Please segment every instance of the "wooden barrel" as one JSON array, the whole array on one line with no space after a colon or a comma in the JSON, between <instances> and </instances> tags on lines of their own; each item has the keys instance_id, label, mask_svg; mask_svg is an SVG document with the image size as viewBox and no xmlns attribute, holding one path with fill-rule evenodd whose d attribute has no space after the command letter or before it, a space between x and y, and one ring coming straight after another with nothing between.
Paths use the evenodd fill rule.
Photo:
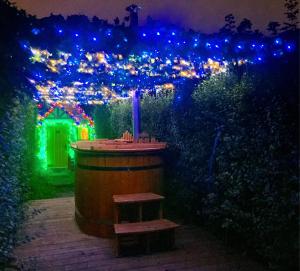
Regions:
<instances>
[{"instance_id":1,"label":"wooden barrel","mask_svg":"<svg viewBox=\"0 0 300 271\"><path fill-rule=\"evenodd\" d=\"M110 144L108 145L96 142L83 143L77 142L72 146L76 154L75 208L75 219L81 230L85 233L96 236L103 237L112 237L113 233L113 209L112 196L118 194L124 194L150 192L162 194L163 168L162 151L165 147L165 144L146 144L142 143L136 144L119 144Z\"/></svg>"}]
</instances>

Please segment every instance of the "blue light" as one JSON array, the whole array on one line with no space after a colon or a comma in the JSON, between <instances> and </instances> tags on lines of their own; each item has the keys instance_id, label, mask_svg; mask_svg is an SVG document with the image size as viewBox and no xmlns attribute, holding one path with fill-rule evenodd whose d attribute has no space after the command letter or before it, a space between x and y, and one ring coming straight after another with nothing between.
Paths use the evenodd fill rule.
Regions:
<instances>
[{"instance_id":1,"label":"blue light","mask_svg":"<svg viewBox=\"0 0 300 271\"><path fill-rule=\"evenodd\" d=\"M28 42L25 41L21 41L23 42L20 42L20 46L21 45L23 49L28 49L29 47L29 46Z\"/></svg>"},{"instance_id":2,"label":"blue light","mask_svg":"<svg viewBox=\"0 0 300 271\"><path fill-rule=\"evenodd\" d=\"M110 81L117 80L112 89L117 92L126 91L131 88L131 84L146 90L150 89L155 91L155 86L162 84L170 79L170 82L189 79L182 79L179 70L174 72L171 65L181 65L180 59L188 59L191 64L187 69L194 70L198 78L207 75L207 71L202 71L204 65L208 58L219 61L225 61L230 63L236 59L240 58L240 65L249 63L261 65L269 60L271 57L278 58L283 54L292 55L292 50L297 51L296 42L292 40L287 40L276 37L271 38L265 37L257 38L253 37L244 39L242 37L237 39L229 37L202 36L201 34L194 34L171 30L167 31L166 28L149 29L145 28L138 32L141 44L134 49L133 56L127 54L128 44L123 42L131 42L131 36L126 36L124 31L119 32L113 28L109 29L104 29L99 33L97 32L85 33L76 28L72 30L61 26L54 26L57 38L62 38L64 34L73 37L73 43L69 57L59 53L59 57L66 60L67 65L61 66L59 75L54 73L48 76L49 68L46 73L42 74L45 81L51 79L54 81L56 75L60 81L65 74L68 79L67 84L74 78L81 78L82 82L86 81L85 78L91 78L91 83L79 87L80 98L84 103L90 98L81 98L86 94L82 93L88 88L90 84L110 84ZM106 69L104 64L98 70L97 58L94 57L90 64L85 56L89 48L94 54L96 50L104 50L109 46L109 51L107 57L107 65L111 65L113 69ZM138 73L135 78L126 67L126 63L132 63ZM88 64L82 70L86 68L86 72L80 72L77 66L81 64L81 60ZM89 70L93 70L93 75L103 74L103 79L95 76L85 75ZM106 101L97 90L94 96L106 102ZM52 58L43 57L43 63L47 64ZM65 47L70 44L68 43L60 48L63 52L67 52ZM102 47L97 49L98 42L104 43ZM153 62L148 59L152 57L160 60ZM30 48L28 42L28 46L19 44L25 48ZM63 83L56 84L63 88ZM89 43L86 49L84 43ZM113 38L113 45L109 42ZM143 50L149 50L144 54ZM91 63L96 67L89 66ZM39 79L32 75L35 80ZM157 65L161 61L162 65ZM148 65L145 69L143 65ZM150 73L148 67L152 69ZM102 40L101 32L104 37ZM59 36L58 33L64 33ZM111 53L114 49L115 53ZM185 99L183 95L181 99Z\"/></svg>"},{"instance_id":3,"label":"blue light","mask_svg":"<svg viewBox=\"0 0 300 271\"><path fill-rule=\"evenodd\" d=\"M294 45L292 44L288 44L286 45L286 49L288 52L292 52L294 49Z\"/></svg>"},{"instance_id":4,"label":"blue light","mask_svg":"<svg viewBox=\"0 0 300 271\"><path fill-rule=\"evenodd\" d=\"M31 31L34 35L38 35L40 32L41 31L37 28L33 28Z\"/></svg>"},{"instance_id":5,"label":"blue light","mask_svg":"<svg viewBox=\"0 0 300 271\"><path fill-rule=\"evenodd\" d=\"M274 43L277 45L278 45L282 44L282 40L280 38L276 38L278 39L275 39Z\"/></svg>"}]
</instances>

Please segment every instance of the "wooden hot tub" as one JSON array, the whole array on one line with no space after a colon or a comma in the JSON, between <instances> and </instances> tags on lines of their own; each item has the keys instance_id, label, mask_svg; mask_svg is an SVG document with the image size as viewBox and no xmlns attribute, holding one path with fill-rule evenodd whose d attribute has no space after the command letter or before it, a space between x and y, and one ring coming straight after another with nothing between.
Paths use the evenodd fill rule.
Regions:
<instances>
[{"instance_id":1,"label":"wooden hot tub","mask_svg":"<svg viewBox=\"0 0 300 271\"><path fill-rule=\"evenodd\" d=\"M161 194L161 189L163 177L163 161L161 155L167 144L163 143L128 143L123 141L103 140L96 140L94 141L80 141L72 144L72 147L75 151L76 163L75 168L76 172L75 187L75 218L77 223L82 231L88 234L101 237L112 237L113 231L113 213L112 196L115 194L123 194L149 192Z\"/></svg>"}]
</instances>

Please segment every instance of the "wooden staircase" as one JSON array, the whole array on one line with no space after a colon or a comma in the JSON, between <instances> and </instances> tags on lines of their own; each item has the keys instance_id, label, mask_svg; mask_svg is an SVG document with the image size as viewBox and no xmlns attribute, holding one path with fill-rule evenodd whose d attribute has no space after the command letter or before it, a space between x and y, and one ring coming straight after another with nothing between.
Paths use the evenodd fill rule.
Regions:
<instances>
[{"instance_id":1,"label":"wooden staircase","mask_svg":"<svg viewBox=\"0 0 300 271\"><path fill-rule=\"evenodd\" d=\"M168 248L172 248L174 245L174 231L179 225L173 222L163 218L163 212L162 203L165 197L152 193L137 193L135 194L113 195L114 211L114 218L115 222L114 226L115 238L116 256L120 255L122 244L126 243L129 244L135 244L140 242L140 240L145 240L146 246L146 253L150 253L151 243L154 234L163 234L168 237L165 240ZM122 212L130 206L137 206L137 214L136 221L124 221L122 217ZM152 202L158 204L156 217L149 218L145 217L147 209Z\"/></svg>"}]
</instances>

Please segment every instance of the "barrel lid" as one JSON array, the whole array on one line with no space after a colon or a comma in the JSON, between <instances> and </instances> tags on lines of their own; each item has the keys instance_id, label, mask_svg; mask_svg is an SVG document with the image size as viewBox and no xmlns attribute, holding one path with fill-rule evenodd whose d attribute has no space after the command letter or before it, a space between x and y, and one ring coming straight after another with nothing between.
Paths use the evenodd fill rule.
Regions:
<instances>
[{"instance_id":1,"label":"barrel lid","mask_svg":"<svg viewBox=\"0 0 300 271\"><path fill-rule=\"evenodd\" d=\"M89 152L144 152L161 151L165 149L167 145L165 142L142 143L135 143L126 141L116 140L96 140L92 141L79 141L72 143L71 142L71 147L75 150Z\"/></svg>"}]
</instances>

